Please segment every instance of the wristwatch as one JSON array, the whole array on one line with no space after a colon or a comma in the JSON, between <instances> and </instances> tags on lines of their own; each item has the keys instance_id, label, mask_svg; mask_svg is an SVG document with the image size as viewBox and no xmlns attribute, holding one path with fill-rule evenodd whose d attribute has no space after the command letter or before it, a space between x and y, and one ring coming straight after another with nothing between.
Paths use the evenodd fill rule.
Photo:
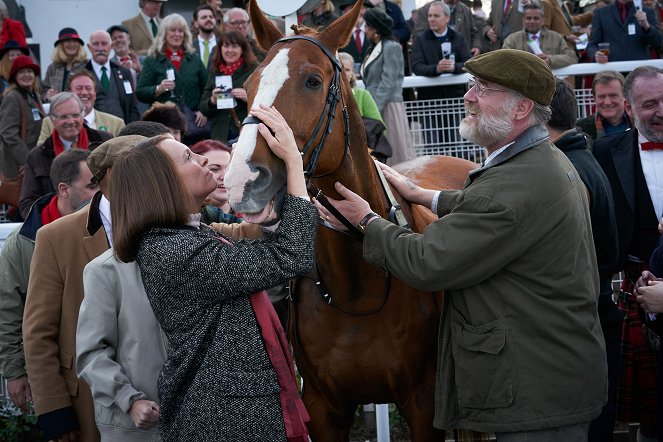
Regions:
<instances>
[{"instance_id":1,"label":"wristwatch","mask_svg":"<svg viewBox=\"0 0 663 442\"><path fill-rule=\"evenodd\" d=\"M365 233L366 228L369 221L374 218L379 217L381 217L379 215L373 212L370 212L362 218L357 226L359 230L361 233Z\"/></svg>"}]
</instances>

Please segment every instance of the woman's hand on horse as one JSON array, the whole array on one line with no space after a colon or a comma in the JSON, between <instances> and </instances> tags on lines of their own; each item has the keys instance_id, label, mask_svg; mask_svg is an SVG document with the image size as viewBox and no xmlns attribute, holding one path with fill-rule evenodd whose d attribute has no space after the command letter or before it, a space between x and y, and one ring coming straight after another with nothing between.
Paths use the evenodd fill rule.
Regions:
<instances>
[{"instance_id":1,"label":"woman's hand on horse","mask_svg":"<svg viewBox=\"0 0 663 442\"><path fill-rule=\"evenodd\" d=\"M327 197L331 204L351 223L356 226L365 216L373 211L368 202L352 191L344 186L339 182L335 182L335 190L344 198L341 200L336 200L330 197ZM347 228L330 212L325 208L315 199L315 204L319 211L322 218L331 224L335 228L339 230L347 230Z\"/></svg>"},{"instance_id":2,"label":"woman's hand on horse","mask_svg":"<svg viewBox=\"0 0 663 442\"><path fill-rule=\"evenodd\" d=\"M269 107L262 104L258 108L253 108L250 113L262 121L258 126L258 130L267 143L269 147L274 154L285 162L287 171L287 190L291 195L304 197L308 198L303 172L303 163L302 158L294 137L292 130L283 117L273 106Z\"/></svg>"},{"instance_id":3,"label":"woman's hand on horse","mask_svg":"<svg viewBox=\"0 0 663 442\"><path fill-rule=\"evenodd\" d=\"M377 163L384 174L387 180L403 198L412 203L421 205L430 209L432 205L432 201L437 191L422 188L418 186L411 180L383 163Z\"/></svg>"}]
</instances>

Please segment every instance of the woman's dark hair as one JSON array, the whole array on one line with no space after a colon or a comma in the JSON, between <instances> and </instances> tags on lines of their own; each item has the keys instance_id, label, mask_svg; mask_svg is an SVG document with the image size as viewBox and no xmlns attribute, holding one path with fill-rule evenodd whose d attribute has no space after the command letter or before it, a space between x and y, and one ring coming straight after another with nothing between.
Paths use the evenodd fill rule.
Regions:
<instances>
[{"instance_id":1,"label":"woman's dark hair","mask_svg":"<svg viewBox=\"0 0 663 442\"><path fill-rule=\"evenodd\" d=\"M158 102L154 102L151 106L142 116L142 120L156 122L160 123L173 130L179 130L181 134L185 134L187 130L187 124L185 116L179 109L175 103L171 102L162 103Z\"/></svg>"},{"instance_id":2,"label":"woman's dark hair","mask_svg":"<svg viewBox=\"0 0 663 442\"><path fill-rule=\"evenodd\" d=\"M212 139L208 139L206 140L202 140L196 143L190 147L191 151L197 154L202 155L210 151L217 150L224 151L232 154L232 149L224 143L220 141Z\"/></svg>"},{"instance_id":3,"label":"woman's dark hair","mask_svg":"<svg viewBox=\"0 0 663 442\"><path fill-rule=\"evenodd\" d=\"M240 46L242 50L242 56L244 59L244 64L249 68L253 68L258 64L257 59L252 49L248 40L241 34L235 31L228 31L222 33L219 37L218 42L213 51L212 56L212 60L209 67L210 72L216 73L220 64L225 63L222 57L221 48L224 43L229 44L236 44Z\"/></svg>"},{"instance_id":4,"label":"woman's dark hair","mask_svg":"<svg viewBox=\"0 0 663 442\"><path fill-rule=\"evenodd\" d=\"M138 250L139 242L144 232L151 227L170 227L187 224L192 197L185 186L168 154L158 145L170 137L162 135L145 140L122 154L114 163L111 174L110 193L113 241L117 257L121 262L130 262L135 260Z\"/></svg>"},{"instance_id":5,"label":"woman's dark hair","mask_svg":"<svg viewBox=\"0 0 663 442\"><path fill-rule=\"evenodd\" d=\"M577 101L573 91L565 80L557 79L555 91L550 105L552 112L551 117L547 124L554 129L565 131L574 128L577 120Z\"/></svg>"}]
</instances>

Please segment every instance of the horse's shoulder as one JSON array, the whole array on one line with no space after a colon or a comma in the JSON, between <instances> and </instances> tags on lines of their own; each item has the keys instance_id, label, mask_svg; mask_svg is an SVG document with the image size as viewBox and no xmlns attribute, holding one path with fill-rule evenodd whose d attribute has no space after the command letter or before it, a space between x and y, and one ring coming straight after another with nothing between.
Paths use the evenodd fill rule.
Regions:
<instances>
[{"instance_id":1,"label":"horse's shoulder","mask_svg":"<svg viewBox=\"0 0 663 442\"><path fill-rule=\"evenodd\" d=\"M432 189L462 189L469 172L480 166L473 162L459 158L450 156L421 156L412 160L398 164L395 168L398 172L408 177L418 185L425 188Z\"/></svg>"}]
</instances>

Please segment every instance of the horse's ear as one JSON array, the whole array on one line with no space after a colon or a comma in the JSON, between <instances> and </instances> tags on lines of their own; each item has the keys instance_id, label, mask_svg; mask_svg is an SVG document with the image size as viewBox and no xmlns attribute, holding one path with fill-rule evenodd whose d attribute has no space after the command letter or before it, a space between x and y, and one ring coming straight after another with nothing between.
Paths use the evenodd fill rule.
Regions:
<instances>
[{"instance_id":1,"label":"horse's ear","mask_svg":"<svg viewBox=\"0 0 663 442\"><path fill-rule=\"evenodd\" d=\"M337 19L320 33L319 37L320 41L324 43L327 48L334 52L348 44L354 27L360 14L363 4L363 0L358 0L352 9Z\"/></svg>"},{"instance_id":2,"label":"horse's ear","mask_svg":"<svg viewBox=\"0 0 663 442\"><path fill-rule=\"evenodd\" d=\"M256 38L259 45L266 51L278 40L284 36L267 17L263 12L258 5L257 0L251 0L249 7L249 14Z\"/></svg>"}]
</instances>

